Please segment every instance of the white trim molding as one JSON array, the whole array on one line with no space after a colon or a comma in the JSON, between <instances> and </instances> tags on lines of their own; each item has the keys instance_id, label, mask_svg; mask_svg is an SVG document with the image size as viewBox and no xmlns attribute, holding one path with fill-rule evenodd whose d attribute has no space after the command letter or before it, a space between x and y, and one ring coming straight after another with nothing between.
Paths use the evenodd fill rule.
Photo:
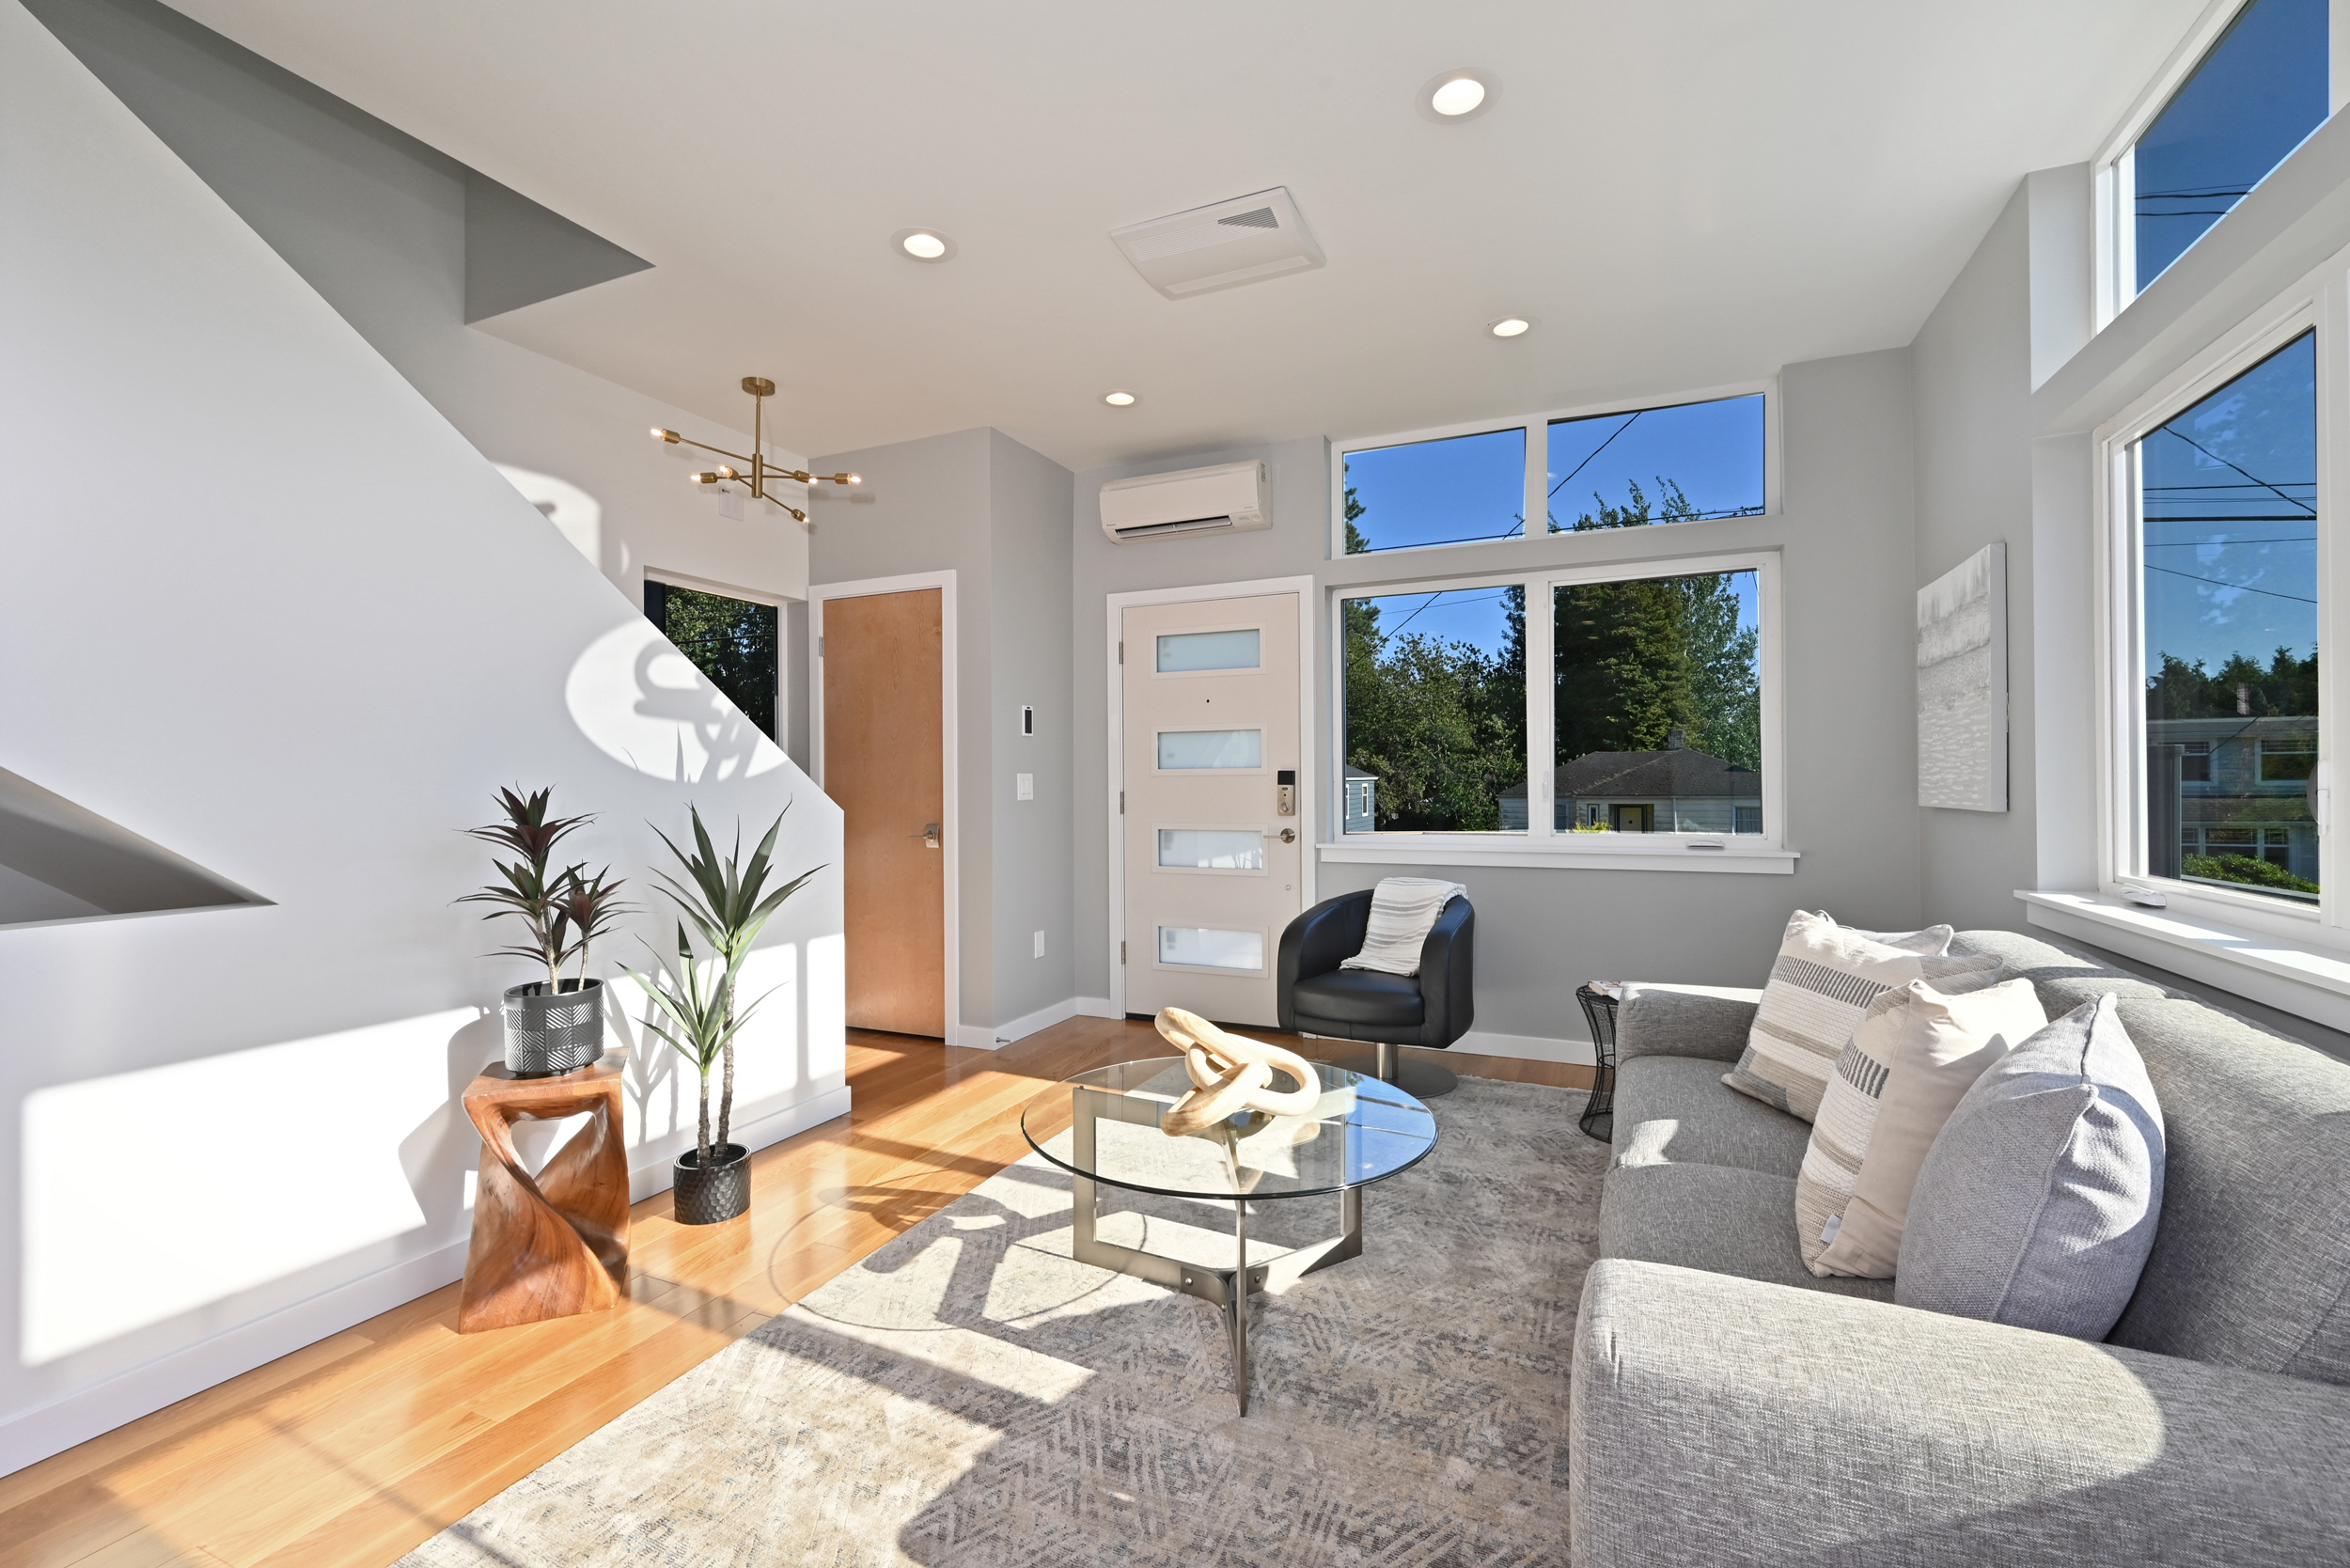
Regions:
<instances>
[{"instance_id":1,"label":"white trim molding","mask_svg":"<svg viewBox=\"0 0 2350 1568\"><path fill-rule=\"evenodd\" d=\"M2016 896L2026 903L2029 922L2337 1029L2350 1031L2350 959L2317 952L2272 933L2214 923L2201 914L2140 908L2120 899L2096 894L2017 890Z\"/></svg>"},{"instance_id":2,"label":"white trim molding","mask_svg":"<svg viewBox=\"0 0 2350 1568\"><path fill-rule=\"evenodd\" d=\"M1108 964L1111 990L1103 1016L1122 1017L1125 1012L1125 966L1117 956L1127 936L1124 901L1125 820L1120 805L1126 783L1123 769L1123 672L1120 657L1123 612L1129 607L1282 594L1297 597L1300 747L1297 800L1300 855L1300 910L1310 908L1316 901L1316 855L1309 851L1314 842L1317 808L1314 682L1317 597L1311 575L1293 576L1111 593L1105 596L1107 876L1109 900Z\"/></svg>"},{"instance_id":3,"label":"white trim molding","mask_svg":"<svg viewBox=\"0 0 2350 1568\"><path fill-rule=\"evenodd\" d=\"M1430 834L1384 833L1356 835L1314 846L1327 862L1464 868L1471 866L1758 874L1793 874L1800 853L1778 848L1732 849L1738 836L1642 834L1639 839L1664 840L1664 847L1590 845L1564 841L1586 836L1554 835L1547 848L1518 833L1490 838Z\"/></svg>"},{"instance_id":4,"label":"white trim molding","mask_svg":"<svg viewBox=\"0 0 2350 1568\"><path fill-rule=\"evenodd\" d=\"M809 586L808 606L809 729L810 776L820 789L824 788L823 721L823 610L828 600L933 588L941 590L942 774L943 781L942 830L945 838L944 895L945 1038L962 1044L960 909L962 851L959 778L959 672L956 571L947 570ZM995 1030L976 1029L993 1045Z\"/></svg>"}]
</instances>

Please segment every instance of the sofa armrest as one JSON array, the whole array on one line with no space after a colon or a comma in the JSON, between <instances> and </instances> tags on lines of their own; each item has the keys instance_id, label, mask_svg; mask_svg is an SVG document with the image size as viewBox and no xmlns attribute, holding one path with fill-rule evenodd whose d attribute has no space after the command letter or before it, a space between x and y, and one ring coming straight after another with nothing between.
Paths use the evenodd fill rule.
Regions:
<instances>
[{"instance_id":1,"label":"sofa armrest","mask_svg":"<svg viewBox=\"0 0 2350 1568\"><path fill-rule=\"evenodd\" d=\"M1335 971L1343 960L1362 950L1373 890L1366 889L1324 900L1292 920L1281 934L1277 960L1277 1011L1279 1027L1286 1032L1296 1032L1296 1015L1292 989L1296 981Z\"/></svg>"},{"instance_id":2,"label":"sofa armrest","mask_svg":"<svg viewBox=\"0 0 2350 1568\"><path fill-rule=\"evenodd\" d=\"M1467 899L1455 894L1446 904L1424 940L1418 980L1423 1000L1423 1023L1419 1046L1447 1048L1469 1030L1474 1015L1473 970L1475 911Z\"/></svg>"},{"instance_id":3,"label":"sofa armrest","mask_svg":"<svg viewBox=\"0 0 2350 1568\"><path fill-rule=\"evenodd\" d=\"M1574 1335L1568 1451L1572 1555L1577 1568L1684 1568L1690 1564L2113 1564L2342 1562L2350 1538L2350 1388L2170 1357L1893 1306L1647 1262L1607 1259L1590 1270Z\"/></svg>"},{"instance_id":4,"label":"sofa armrest","mask_svg":"<svg viewBox=\"0 0 2350 1568\"><path fill-rule=\"evenodd\" d=\"M1762 994L1760 990L1638 982L1627 986L1617 1011L1617 1063L1646 1055L1674 1055L1705 1058L1734 1063L1742 1055Z\"/></svg>"}]
</instances>

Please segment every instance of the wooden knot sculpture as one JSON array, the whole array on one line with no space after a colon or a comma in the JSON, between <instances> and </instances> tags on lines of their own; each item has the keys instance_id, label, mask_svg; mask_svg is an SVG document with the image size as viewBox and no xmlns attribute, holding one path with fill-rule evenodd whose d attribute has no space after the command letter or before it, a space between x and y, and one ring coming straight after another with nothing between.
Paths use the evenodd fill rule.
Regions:
<instances>
[{"instance_id":1,"label":"wooden knot sculpture","mask_svg":"<svg viewBox=\"0 0 2350 1568\"><path fill-rule=\"evenodd\" d=\"M1163 1008L1155 1022L1158 1031L1183 1053L1193 1088L1162 1116L1161 1128L1170 1137L1189 1136L1218 1123L1237 1112L1254 1111L1272 1116L1305 1116L1320 1100L1321 1087L1312 1065L1292 1051L1229 1033L1184 1009ZM1292 1092L1276 1092L1269 1088L1277 1069L1293 1077L1300 1086Z\"/></svg>"}]
</instances>

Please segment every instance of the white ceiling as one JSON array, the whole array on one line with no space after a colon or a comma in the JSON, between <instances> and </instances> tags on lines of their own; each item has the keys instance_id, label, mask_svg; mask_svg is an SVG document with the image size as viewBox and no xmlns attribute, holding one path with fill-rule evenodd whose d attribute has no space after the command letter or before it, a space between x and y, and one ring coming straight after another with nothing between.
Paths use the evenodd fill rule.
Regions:
<instances>
[{"instance_id":1,"label":"white ceiling","mask_svg":"<svg viewBox=\"0 0 2350 1568\"><path fill-rule=\"evenodd\" d=\"M1758 378L1789 362L1907 343L2026 171L2087 159L2201 11L2205 0L1579 0L1436 5L1426 0L779 4L773 0L623 5L605 0L415 0L365 7L296 0L173 0L180 9L656 263L653 269L499 319L491 331L713 418L740 423L742 374L771 374L781 386L773 431L816 454L991 423L1074 469L1234 442L1377 433ZM1329 259L1326 269L1179 302L1159 297L1112 247L1111 227L1285 183ZM1462 65L1496 73L1497 100L1471 121L1435 124L1414 109L1420 85ZM918 224L950 234L960 254L932 266L892 253L889 235ZM1483 324L1512 312L1539 321L1523 339L1494 341ZM1143 400L1120 412L1098 400L1121 385Z\"/></svg>"}]
</instances>

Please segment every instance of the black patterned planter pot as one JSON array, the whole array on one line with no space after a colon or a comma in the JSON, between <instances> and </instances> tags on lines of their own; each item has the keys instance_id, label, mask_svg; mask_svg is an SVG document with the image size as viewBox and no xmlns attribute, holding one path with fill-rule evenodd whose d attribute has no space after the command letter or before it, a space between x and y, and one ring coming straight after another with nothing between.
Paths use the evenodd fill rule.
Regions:
<instances>
[{"instance_id":1,"label":"black patterned planter pot","mask_svg":"<svg viewBox=\"0 0 2350 1568\"><path fill-rule=\"evenodd\" d=\"M603 1054L602 980L563 981L561 990L551 994L544 982L532 982L508 989L503 996L507 1067L518 1077L536 1078L572 1073L596 1061Z\"/></svg>"},{"instance_id":2,"label":"black patterned planter pot","mask_svg":"<svg viewBox=\"0 0 2350 1568\"><path fill-rule=\"evenodd\" d=\"M744 1215L749 1205L750 1186L746 1148L735 1143L713 1145L710 1168L701 1168L697 1150L679 1155L674 1168L673 1207L676 1219L682 1224L696 1225L719 1223Z\"/></svg>"}]
</instances>

